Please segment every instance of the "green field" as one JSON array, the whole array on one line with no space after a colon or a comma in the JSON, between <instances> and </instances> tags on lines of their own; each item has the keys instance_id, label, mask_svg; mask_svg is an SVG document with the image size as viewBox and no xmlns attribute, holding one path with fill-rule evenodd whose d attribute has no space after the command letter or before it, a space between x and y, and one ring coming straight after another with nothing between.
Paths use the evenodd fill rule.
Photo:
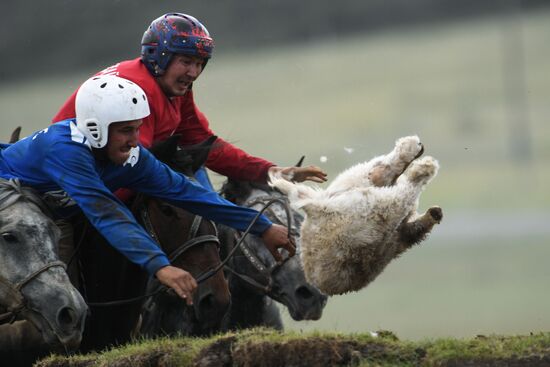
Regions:
<instances>
[{"instance_id":1,"label":"green field","mask_svg":"<svg viewBox=\"0 0 550 367\"><path fill-rule=\"evenodd\" d=\"M440 228L457 225L469 213L497 213L505 217L510 214L532 213L548 218L550 210L550 123L550 11L524 14L522 18L524 69L527 104L521 123L530 140L531 158L522 160L514 156L510 143L517 134L512 127L517 110L515 103L506 99L504 54L509 41L507 37L510 24L499 18L489 18L334 39L237 55L223 52L212 60L195 86L197 103L210 119L213 131L253 154L268 158L283 165L293 164L304 153L308 164L319 164L333 176L346 167L390 150L396 137L418 133L426 147L426 152L440 160L442 170L421 197L421 209L437 203L444 208L445 216ZM530 234L529 230L509 231L516 224L492 224L487 235L468 235L472 230L467 226L455 229L464 236L435 236L390 265L377 281L361 292L330 299L323 318L317 322L299 323L287 322L290 329L356 331L390 329L402 337L412 339L441 336L471 336L481 333L524 333L550 329L550 296L548 290L550 279L550 235L543 223L539 234ZM25 134L45 126L64 100L93 69L63 79L55 76L0 86L1 136L7 138L14 126L23 125ZM319 162L322 156L328 157L326 163Z\"/></svg>"}]
</instances>

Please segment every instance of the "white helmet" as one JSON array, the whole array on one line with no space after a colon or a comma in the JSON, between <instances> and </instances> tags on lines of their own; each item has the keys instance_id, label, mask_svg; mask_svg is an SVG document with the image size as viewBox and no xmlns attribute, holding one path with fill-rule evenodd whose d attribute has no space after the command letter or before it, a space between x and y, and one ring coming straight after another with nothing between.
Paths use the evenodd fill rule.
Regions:
<instances>
[{"instance_id":1,"label":"white helmet","mask_svg":"<svg viewBox=\"0 0 550 367\"><path fill-rule=\"evenodd\" d=\"M102 75L92 77L82 84L77 93L75 105L76 111L76 126L90 142L92 147L97 148L102 148L107 144L108 136L108 128L111 123L125 121L129 121L141 119L149 115L150 113L148 102L144 92L139 86L128 80L112 75Z\"/></svg>"}]
</instances>

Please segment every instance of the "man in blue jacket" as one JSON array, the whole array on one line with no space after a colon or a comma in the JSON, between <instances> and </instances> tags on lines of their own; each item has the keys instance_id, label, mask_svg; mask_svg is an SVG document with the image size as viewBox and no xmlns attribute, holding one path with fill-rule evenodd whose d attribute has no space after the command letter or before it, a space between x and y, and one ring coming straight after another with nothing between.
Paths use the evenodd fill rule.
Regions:
<instances>
[{"instance_id":1,"label":"man in blue jacket","mask_svg":"<svg viewBox=\"0 0 550 367\"><path fill-rule=\"evenodd\" d=\"M108 242L129 259L157 277L161 283L171 288L190 304L197 283L188 272L170 265L166 255L136 221L126 206L115 197L112 192L122 187L157 197L206 218L244 231L258 212L254 210L236 206L164 165L138 144L138 132L143 119L150 113L147 99L142 89L131 81L112 75L91 77L81 86L76 97L76 118L58 122L0 151L0 177L5 179L16 178L24 185L30 186L46 196L55 197L66 192L63 208L59 214L77 205ZM261 216L252 229L253 234L260 235L273 255L280 260L279 248L286 248L292 256L296 249L285 227L271 223L266 217Z\"/></svg>"}]
</instances>

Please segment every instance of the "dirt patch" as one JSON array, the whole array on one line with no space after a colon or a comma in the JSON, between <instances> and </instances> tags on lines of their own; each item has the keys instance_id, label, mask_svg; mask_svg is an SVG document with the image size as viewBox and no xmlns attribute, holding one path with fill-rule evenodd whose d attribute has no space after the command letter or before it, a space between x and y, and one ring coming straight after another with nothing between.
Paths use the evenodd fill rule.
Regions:
<instances>
[{"instance_id":1,"label":"dirt patch","mask_svg":"<svg viewBox=\"0 0 550 367\"><path fill-rule=\"evenodd\" d=\"M250 367L257 366L267 367L284 366L342 366L356 364L364 360L418 364L425 354L424 350L411 350L380 343L362 343L351 340L343 340L322 338L300 339L282 342L254 341L236 342L235 338L228 338L218 341L202 351L195 361L196 365L201 367L226 366Z\"/></svg>"},{"instance_id":2,"label":"dirt patch","mask_svg":"<svg viewBox=\"0 0 550 367\"><path fill-rule=\"evenodd\" d=\"M233 366L233 358L232 354L233 344L237 341L237 337L229 337L220 339L203 349L195 359L193 365L197 367L229 367Z\"/></svg>"},{"instance_id":3,"label":"dirt patch","mask_svg":"<svg viewBox=\"0 0 550 367\"><path fill-rule=\"evenodd\" d=\"M289 367L330 366L354 366L368 361L374 364L410 365L421 366L427 365L439 367L550 367L550 355L516 356L518 357L487 359L453 359L436 362L429 360L428 352L425 348L401 346L387 342L397 340L389 336L385 342L362 342L337 338L316 337L277 342L271 341L240 341L235 337L223 338L203 349L194 361L194 366L203 367L276 367L285 366Z\"/></svg>"}]
</instances>

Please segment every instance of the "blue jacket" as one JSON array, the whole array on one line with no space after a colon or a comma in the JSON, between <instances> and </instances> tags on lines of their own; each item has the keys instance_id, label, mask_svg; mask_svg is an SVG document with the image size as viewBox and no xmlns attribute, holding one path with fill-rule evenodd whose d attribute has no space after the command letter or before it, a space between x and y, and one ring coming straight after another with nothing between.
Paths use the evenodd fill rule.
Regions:
<instances>
[{"instance_id":1,"label":"blue jacket","mask_svg":"<svg viewBox=\"0 0 550 367\"><path fill-rule=\"evenodd\" d=\"M56 123L12 145L0 150L0 176L6 179L17 178L24 185L32 187L41 193L63 190L79 206L90 221L111 244L131 261L143 267L151 274L155 274L160 268L169 264L166 255L137 222L127 207L114 196L112 192L123 187L165 200L170 203L206 218L240 230L245 230L258 211L237 206L227 201L214 192L208 190L188 179L183 175L175 172L159 161L143 147L132 148L130 158L122 166L96 160L87 140L77 128L74 118ZM265 216L261 216L251 232L259 235L272 225Z\"/></svg>"}]
</instances>

